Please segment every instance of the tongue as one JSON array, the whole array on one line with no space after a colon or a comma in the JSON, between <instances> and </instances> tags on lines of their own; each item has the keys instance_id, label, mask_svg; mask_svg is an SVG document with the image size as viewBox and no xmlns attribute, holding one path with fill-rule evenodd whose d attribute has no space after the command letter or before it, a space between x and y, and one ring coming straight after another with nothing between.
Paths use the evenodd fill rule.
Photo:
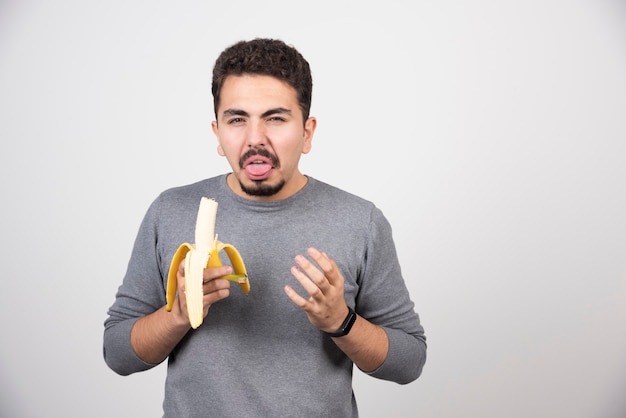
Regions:
<instances>
[{"instance_id":1,"label":"tongue","mask_svg":"<svg viewBox=\"0 0 626 418\"><path fill-rule=\"evenodd\" d=\"M272 164L261 163L263 164L250 164L245 167L246 174L252 179L257 180L266 178L269 174L272 168Z\"/></svg>"}]
</instances>

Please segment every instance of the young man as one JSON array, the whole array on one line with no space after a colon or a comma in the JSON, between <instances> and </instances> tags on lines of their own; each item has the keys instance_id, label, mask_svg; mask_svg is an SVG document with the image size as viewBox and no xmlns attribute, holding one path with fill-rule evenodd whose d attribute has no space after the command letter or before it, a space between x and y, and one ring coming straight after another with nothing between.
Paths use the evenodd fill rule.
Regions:
<instances>
[{"instance_id":1,"label":"young man","mask_svg":"<svg viewBox=\"0 0 626 418\"><path fill-rule=\"evenodd\" d=\"M108 365L119 374L126 375L151 368L168 358L168 371L163 408L165 417L355 417L359 415L352 389L352 365L375 377L405 384L419 377L426 357L425 335L401 274L390 227L382 212L371 203L299 172L299 156L309 152L317 120L309 116L312 82L308 63L297 50L279 40L257 39L232 45L219 55L212 73L215 119L212 126L219 143L217 152L228 160L233 172L163 192L150 206L139 230L124 280L105 321L104 356ZM248 297L222 277L233 272L229 265L204 270L204 323L196 329L190 328L184 295L184 267L178 269L178 294L171 312L165 310L165 292L170 261L181 242L193 242L198 205L202 196L217 199L219 208L215 230L223 241L231 243L240 251L250 276L251 290Z\"/></svg>"}]
</instances>

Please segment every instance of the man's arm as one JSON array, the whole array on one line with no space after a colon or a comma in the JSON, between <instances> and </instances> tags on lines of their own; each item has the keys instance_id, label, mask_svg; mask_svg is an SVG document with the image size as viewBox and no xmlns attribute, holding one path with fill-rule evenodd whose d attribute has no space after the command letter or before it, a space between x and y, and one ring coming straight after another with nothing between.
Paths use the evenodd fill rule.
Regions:
<instances>
[{"instance_id":1,"label":"man's arm","mask_svg":"<svg viewBox=\"0 0 626 418\"><path fill-rule=\"evenodd\" d=\"M332 337L335 344L363 371L367 373L372 372L382 365L387 356L389 348L389 341L386 333L382 327L376 325L357 315L357 318L349 334L341 337Z\"/></svg>"},{"instance_id":2,"label":"man's arm","mask_svg":"<svg viewBox=\"0 0 626 418\"><path fill-rule=\"evenodd\" d=\"M167 312L165 306L151 314L141 318L135 322L131 332L131 345L137 356L146 363L157 364L164 360L186 334L191 327L188 321L176 314L173 311L178 308L178 303L171 313Z\"/></svg>"},{"instance_id":3,"label":"man's arm","mask_svg":"<svg viewBox=\"0 0 626 418\"><path fill-rule=\"evenodd\" d=\"M344 299L344 279L335 262L325 254L311 247L307 253L318 265L321 270L316 267L303 256L297 256L295 260L299 267L292 267L292 273L309 294L309 299L305 299L301 296L290 286L285 287L286 294L295 304L305 311L311 323L323 331L332 333L340 328L348 313L348 308ZM370 372L375 370L382 365L388 354L389 346L387 335L383 328L372 323L357 315L356 321L348 335L333 338L338 347L363 371Z\"/></svg>"},{"instance_id":4,"label":"man's arm","mask_svg":"<svg viewBox=\"0 0 626 418\"><path fill-rule=\"evenodd\" d=\"M184 259L179 266L178 275L178 291L172 309L169 313L164 306L153 313L143 317L136 321L131 332L131 345L137 356L146 363L157 364L164 360L182 339L191 328L188 317L185 298L178 295L184 295ZM227 266L204 269L203 293L204 315L207 315L210 305L229 296L230 281L219 278L232 273L232 268Z\"/></svg>"}]
</instances>

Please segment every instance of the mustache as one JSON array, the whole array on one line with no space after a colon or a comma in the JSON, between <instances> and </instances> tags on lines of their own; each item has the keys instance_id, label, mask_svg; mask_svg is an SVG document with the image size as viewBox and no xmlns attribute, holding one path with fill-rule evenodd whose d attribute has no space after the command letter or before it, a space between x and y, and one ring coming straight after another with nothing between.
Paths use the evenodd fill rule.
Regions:
<instances>
[{"instance_id":1,"label":"mustache","mask_svg":"<svg viewBox=\"0 0 626 418\"><path fill-rule=\"evenodd\" d=\"M250 149L240 158L239 163L239 167L242 168L246 160L254 156L259 155L269 159L274 167L278 167L279 163L278 158L267 150L263 148L258 149Z\"/></svg>"}]
</instances>

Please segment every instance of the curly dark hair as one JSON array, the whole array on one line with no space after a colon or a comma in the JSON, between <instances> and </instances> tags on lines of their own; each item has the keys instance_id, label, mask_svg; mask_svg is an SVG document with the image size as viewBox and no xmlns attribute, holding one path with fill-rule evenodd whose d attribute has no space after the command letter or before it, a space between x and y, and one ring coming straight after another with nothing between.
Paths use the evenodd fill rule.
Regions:
<instances>
[{"instance_id":1,"label":"curly dark hair","mask_svg":"<svg viewBox=\"0 0 626 418\"><path fill-rule=\"evenodd\" d=\"M214 102L214 110L217 120L217 110L219 106L221 89L226 78L230 75L254 74L271 76L286 82L296 90L298 101L305 121L309 118L312 94L312 78L309 64L299 52L292 46L288 45L281 40L257 38L249 41L240 41L225 49L218 57L213 68L212 91Z\"/></svg>"}]
</instances>

